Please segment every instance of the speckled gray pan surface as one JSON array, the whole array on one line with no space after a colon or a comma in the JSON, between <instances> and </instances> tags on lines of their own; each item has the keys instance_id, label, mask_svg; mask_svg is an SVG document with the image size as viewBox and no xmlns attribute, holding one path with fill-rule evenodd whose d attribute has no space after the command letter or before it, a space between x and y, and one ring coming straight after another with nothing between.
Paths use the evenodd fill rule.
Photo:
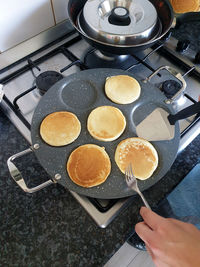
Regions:
<instances>
[{"instance_id":1,"label":"speckled gray pan surface","mask_svg":"<svg viewBox=\"0 0 200 267\"><path fill-rule=\"evenodd\" d=\"M117 166L114 159L115 150L119 142L127 138L136 136L135 126L157 107L161 107L165 109L169 112L174 113L172 106L164 103L165 97L161 91L150 83L146 84L135 75L131 73L115 69L93 69L76 73L69 76L56 83L41 99L37 107L33 116L31 128L32 140L33 144L39 144L40 147L35 153L39 161L46 171L53 177L57 174L61 174L60 184L77 193L97 198L111 199L112 198L121 198L136 194L133 190L128 189L123 175ZM69 177L66 168L66 163L71 152L76 148L81 145L90 143L105 147L105 149L110 157L112 166L111 173L105 182L98 186L90 188L83 188L73 183ZM56 111L67 111L72 112L77 115L81 123L81 132L78 138L71 144L61 147L52 147L47 144L41 139L39 131L40 125L45 116ZM125 131L117 140L110 142L99 141L93 138L87 130L87 120L88 116L93 109L103 105L110 105L119 108L123 113L127 121L127 125ZM107 77L122 74L129 75L137 79L141 86L141 95L139 99L131 104L123 105L115 104L106 97L104 90L105 81ZM176 122L175 129L175 135L174 139L167 141L152 142L158 153L159 159L159 165L152 177L144 181L139 181L139 186L142 191L150 187L166 174L175 160L179 144L179 127Z\"/></svg>"}]
</instances>

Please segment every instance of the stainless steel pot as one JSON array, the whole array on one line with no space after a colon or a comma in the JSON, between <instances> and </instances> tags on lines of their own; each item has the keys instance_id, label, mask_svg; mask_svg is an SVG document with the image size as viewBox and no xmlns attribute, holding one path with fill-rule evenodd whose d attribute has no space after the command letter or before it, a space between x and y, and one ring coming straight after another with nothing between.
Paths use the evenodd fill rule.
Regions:
<instances>
[{"instance_id":1,"label":"stainless steel pot","mask_svg":"<svg viewBox=\"0 0 200 267\"><path fill-rule=\"evenodd\" d=\"M104 51L113 54L130 54L136 51L145 49L151 46L168 32L171 27L173 20L173 12L170 3L166 0L150 0L152 1L144 0L122 0L118 1L114 0L100 0L102 1L94 0L69 0L68 5L68 13L72 24L81 35L84 38L94 47L104 52Z\"/></svg>"},{"instance_id":2,"label":"stainless steel pot","mask_svg":"<svg viewBox=\"0 0 200 267\"><path fill-rule=\"evenodd\" d=\"M112 0L105 0L99 3L99 0L93 0L91 1L87 1L79 14L77 18L77 23L79 30L91 37L107 43L119 45L128 45L133 43L140 44L156 38L160 34L162 26L158 17L156 9L150 1L146 0L124 0L120 1Z\"/></svg>"}]
</instances>

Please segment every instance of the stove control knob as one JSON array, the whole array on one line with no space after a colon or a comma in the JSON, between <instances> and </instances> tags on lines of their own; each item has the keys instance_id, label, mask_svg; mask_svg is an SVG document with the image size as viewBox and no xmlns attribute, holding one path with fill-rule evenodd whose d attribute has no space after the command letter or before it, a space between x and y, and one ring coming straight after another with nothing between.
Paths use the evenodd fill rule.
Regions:
<instances>
[{"instance_id":1,"label":"stove control knob","mask_svg":"<svg viewBox=\"0 0 200 267\"><path fill-rule=\"evenodd\" d=\"M196 64L200 64L200 51L198 52L197 53L195 57L195 62Z\"/></svg>"},{"instance_id":2,"label":"stove control knob","mask_svg":"<svg viewBox=\"0 0 200 267\"><path fill-rule=\"evenodd\" d=\"M190 41L188 40L184 40L182 41L178 41L177 46L176 48L178 52L184 52L188 49L190 45Z\"/></svg>"}]
</instances>

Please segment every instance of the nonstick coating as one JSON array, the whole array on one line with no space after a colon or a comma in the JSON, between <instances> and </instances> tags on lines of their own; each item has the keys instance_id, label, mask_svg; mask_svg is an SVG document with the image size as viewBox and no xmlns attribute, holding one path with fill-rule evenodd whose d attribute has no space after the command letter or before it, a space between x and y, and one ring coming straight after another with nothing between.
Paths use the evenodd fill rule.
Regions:
<instances>
[{"instance_id":1,"label":"nonstick coating","mask_svg":"<svg viewBox=\"0 0 200 267\"><path fill-rule=\"evenodd\" d=\"M50 176L53 177L57 174L61 174L60 184L69 189L80 194L96 198L106 199L121 198L136 194L135 192L127 188L124 176L119 169L115 162L114 158L115 150L120 141L127 138L136 136L136 125L140 122L157 107L162 107L172 114L175 113L171 105L164 104L165 97L160 90L149 83L145 83L138 77L132 73L121 70L113 69L92 69L76 73L64 78L51 87L45 95L41 99L34 113L31 126L32 144L39 144L40 148L35 151L36 156L41 164ZM90 188L84 188L77 185L71 181L66 170L66 163L71 152L76 148L81 145L91 143L96 144L105 148L110 158L112 166L111 173L105 182L101 185ZM50 146L44 142L40 136L39 130L42 120L49 114L57 111L67 111L72 112L77 115L81 123L81 132L78 138L71 144L61 147L56 147ZM123 134L116 141L108 142L98 141L91 136L87 130L87 120L88 116L93 109L103 105L110 105L119 108L125 116L127 121L127 125ZM107 98L104 92L105 81L107 77L121 74L128 75L137 79L141 86L141 94L140 99L131 104L123 105L115 104ZM158 153L159 159L158 167L151 178L144 181L139 181L139 186L142 191L152 186L164 176L170 168L176 157L179 145L180 134L178 122L175 126L175 135L174 139L167 141L160 141L152 142Z\"/></svg>"}]
</instances>

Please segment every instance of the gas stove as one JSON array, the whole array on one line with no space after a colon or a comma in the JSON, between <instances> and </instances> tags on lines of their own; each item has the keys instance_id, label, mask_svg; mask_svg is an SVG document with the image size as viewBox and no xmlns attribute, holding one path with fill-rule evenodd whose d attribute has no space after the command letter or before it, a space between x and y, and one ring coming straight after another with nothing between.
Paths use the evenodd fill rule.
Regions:
<instances>
[{"instance_id":1,"label":"gas stove","mask_svg":"<svg viewBox=\"0 0 200 267\"><path fill-rule=\"evenodd\" d=\"M198 101L200 94L200 71L199 64L200 58L199 54L189 48L189 40L180 42L169 34L151 48L133 55L126 55L116 56L102 53L91 47L86 41L81 38L75 30L70 26L70 22L67 21L7 51L0 55L0 107L10 120L31 145L31 137L30 130L31 120L35 109L39 101L45 92L57 81L73 73L92 68L107 67L127 70L135 74L143 80L147 80L153 84L166 95L166 101L171 101L177 111L178 111ZM130 197L122 199L117 199L105 200L86 197L70 191L75 198L86 210L100 227L105 227L124 209L133 201L134 197ZM200 132L200 116L199 114L180 121L180 129L181 139L179 149L180 153Z\"/></svg>"}]
</instances>

